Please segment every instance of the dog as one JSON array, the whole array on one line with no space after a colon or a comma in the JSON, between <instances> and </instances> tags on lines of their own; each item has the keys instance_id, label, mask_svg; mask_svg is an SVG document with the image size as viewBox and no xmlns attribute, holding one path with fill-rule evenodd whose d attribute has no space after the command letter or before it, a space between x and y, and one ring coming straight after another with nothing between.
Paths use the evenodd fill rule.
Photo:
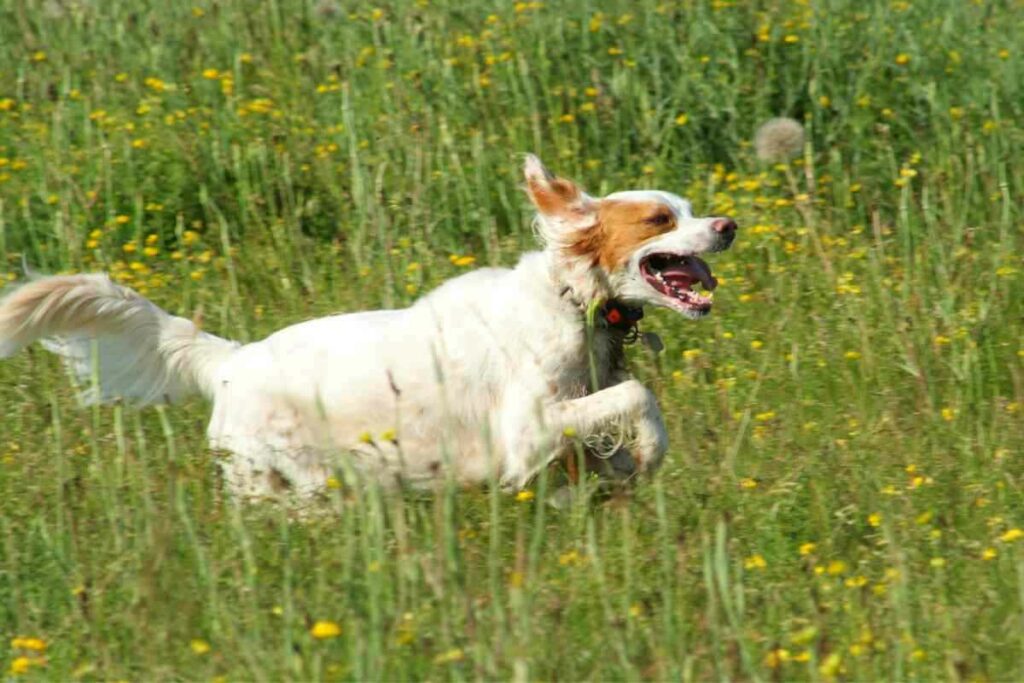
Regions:
<instances>
[{"instance_id":1,"label":"dog","mask_svg":"<svg viewBox=\"0 0 1024 683\"><path fill-rule=\"evenodd\" d=\"M642 190L592 197L571 180L551 174L534 154L524 157L525 191L536 210L535 227L544 248L522 256L515 268L481 268L448 281L407 308L349 313L301 322L245 346L204 332L193 321L169 314L135 292L98 273L42 277L23 284L0 301L0 359L39 339L93 386L82 395L88 403L122 400L141 405L178 401L195 392L213 400L208 443L228 455L220 460L226 485L235 495L246 498L279 495L284 489L304 497L323 490L341 466L368 480L424 487L447 478L466 485L494 482L509 490L522 489L544 467L573 453L581 443L604 462L609 476L628 477L658 469L667 451L667 433L655 395L626 372L623 345L634 338L644 306L664 307L693 320L709 314L713 300L695 289L715 290L717 282L701 255L729 248L738 225L727 217L693 217L690 202L668 192Z\"/></svg>"}]
</instances>

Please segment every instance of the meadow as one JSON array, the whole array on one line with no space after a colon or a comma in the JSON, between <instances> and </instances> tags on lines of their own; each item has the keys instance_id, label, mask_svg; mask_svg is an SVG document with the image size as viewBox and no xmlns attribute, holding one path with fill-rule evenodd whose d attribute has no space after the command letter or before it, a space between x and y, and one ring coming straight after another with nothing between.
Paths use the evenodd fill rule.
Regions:
<instances>
[{"instance_id":1,"label":"meadow","mask_svg":"<svg viewBox=\"0 0 1024 683\"><path fill-rule=\"evenodd\" d=\"M530 151L595 194L651 186L688 196L699 214L732 214L742 226L734 248L711 261L720 282L713 317L696 323L649 310L642 328L662 335L665 352L629 349L630 366L660 397L672 440L666 464L656 477L604 499L582 493L567 510L544 505L547 481L520 495L443 486L428 494L388 495L331 481L316 514L299 516L282 504L240 505L225 495L203 435L209 407L199 400L162 408L82 407L60 362L37 347L0 364L0 659L5 676L39 680L936 680L1024 680L1024 58L1024 5L1018 0L680 0L503 2L432 0L363 3L303 0L159 2L141 0L13 0L0 6L0 280L18 281L24 262L45 273L105 270L161 305L225 337L253 341L286 324L333 312L406 305L445 279L482 265L508 265L536 245L519 173L522 153ZM790 162L758 160L752 141L759 122L784 114L805 124L803 152Z\"/></svg>"}]
</instances>

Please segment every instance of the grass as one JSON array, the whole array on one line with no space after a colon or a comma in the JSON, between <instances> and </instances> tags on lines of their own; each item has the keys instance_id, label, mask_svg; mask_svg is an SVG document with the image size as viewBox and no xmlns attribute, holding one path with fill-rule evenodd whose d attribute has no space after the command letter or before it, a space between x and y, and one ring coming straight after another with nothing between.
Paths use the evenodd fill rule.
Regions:
<instances>
[{"instance_id":1,"label":"grass","mask_svg":"<svg viewBox=\"0 0 1024 683\"><path fill-rule=\"evenodd\" d=\"M165 409L79 408L60 364L37 347L0 366L0 607L1 663L12 676L46 679L606 679L1011 680L1024 678L1024 419L1023 165L1024 23L1019 2L561 2L300 2L93 3L16 1L0 7L0 256L0 277L15 280L23 258L45 272L107 270L175 313L201 313L210 330L243 341L325 312L404 305L444 279L481 264L510 264L534 244L518 175L519 153L531 150L593 192L655 186L688 195L700 213L729 212L741 221L741 239L713 264L722 281L714 317L697 325L651 311L643 326L662 335L665 353L630 350L631 365L661 397L673 446L664 470L629 496L559 511L524 496L442 487L429 496L382 496L371 490L328 490L322 513L299 521L279 506L238 506L224 496L203 437L208 408L199 401ZM809 130L804 154L787 167L757 162L750 143L757 123L776 114L797 117Z\"/></svg>"}]
</instances>

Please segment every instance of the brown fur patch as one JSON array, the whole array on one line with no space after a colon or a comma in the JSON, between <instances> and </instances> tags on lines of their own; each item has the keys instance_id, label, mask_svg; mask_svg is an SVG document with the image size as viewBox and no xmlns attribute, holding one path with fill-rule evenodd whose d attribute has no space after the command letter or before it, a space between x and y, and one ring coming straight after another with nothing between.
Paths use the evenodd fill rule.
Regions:
<instances>
[{"instance_id":1,"label":"brown fur patch","mask_svg":"<svg viewBox=\"0 0 1024 683\"><path fill-rule=\"evenodd\" d=\"M542 214L553 216L563 215L577 208L582 193L578 186L571 181L563 178L552 177L544 181L529 179L527 185L527 189L532 201Z\"/></svg>"},{"instance_id":2,"label":"brown fur patch","mask_svg":"<svg viewBox=\"0 0 1024 683\"><path fill-rule=\"evenodd\" d=\"M594 264L602 266L606 271L611 272L624 264L639 245L653 238L674 230L676 226L675 215L669 207L658 202L603 200L598 205L597 222L593 227L581 230L568 246L569 251L577 256L590 258Z\"/></svg>"}]
</instances>

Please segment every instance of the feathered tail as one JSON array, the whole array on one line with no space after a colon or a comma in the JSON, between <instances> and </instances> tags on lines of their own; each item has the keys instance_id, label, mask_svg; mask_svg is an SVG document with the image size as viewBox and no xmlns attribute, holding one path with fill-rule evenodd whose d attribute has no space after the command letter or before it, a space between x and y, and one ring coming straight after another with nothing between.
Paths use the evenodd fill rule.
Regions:
<instances>
[{"instance_id":1,"label":"feathered tail","mask_svg":"<svg viewBox=\"0 0 1024 683\"><path fill-rule=\"evenodd\" d=\"M0 358L9 357L35 340L42 338L45 348L61 355L83 382L91 382L95 372L99 381L82 395L87 403L122 398L138 404L174 401L194 392L212 396L217 367L238 347L236 343L202 332L192 321L169 314L131 289L118 285L102 274L44 277L27 283L0 300Z\"/></svg>"}]
</instances>

